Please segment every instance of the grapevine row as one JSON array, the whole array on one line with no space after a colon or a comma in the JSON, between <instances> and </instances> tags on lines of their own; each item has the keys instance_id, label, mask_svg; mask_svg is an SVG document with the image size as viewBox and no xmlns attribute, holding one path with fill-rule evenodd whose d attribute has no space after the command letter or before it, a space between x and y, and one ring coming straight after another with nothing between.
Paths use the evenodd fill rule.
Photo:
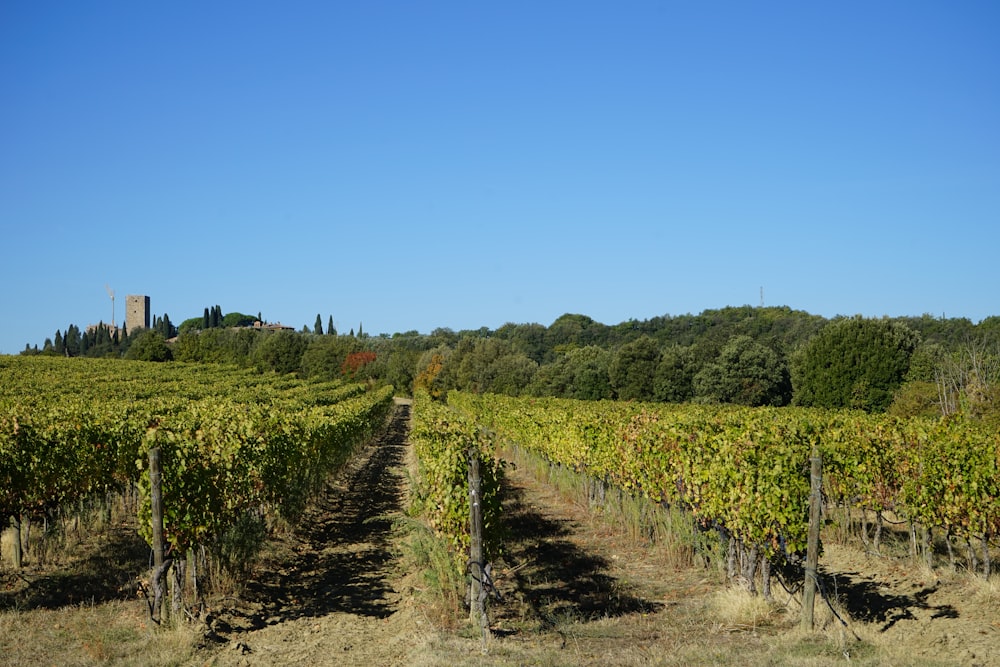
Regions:
<instances>
[{"instance_id":1,"label":"grapevine row","mask_svg":"<svg viewBox=\"0 0 1000 667\"><path fill-rule=\"evenodd\" d=\"M1000 435L974 422L959 420L901 420L889 417L808 409L683 406L481 396L452 392L448 402L505 438L528 448L555 462L658 502L677 503L689 508L703 523L717 525L746 544L758 546L771 556L803 552L808 528L808 458L817 451L824 459L825 493L829 501L878 513L886 512L969 539L987 537L1000 531Z\"/></svg>"},{"instance_id":2,"label":"grapevine row","mask_svg":"<svg viewBox=\"0 0 1000 667\"><path fill-rule=\"evenodd\" d=\"M487 557L499 547L497 532L500 526L502 466L495 454L491 441L475 422L443 404L433 400L426 391L418 391L414 397L412 430L410 437L419 466L419 474L414 503L416 511L426 517L435 532L447 540L461 570L465 569L465 559L469 553L470 537L469 463L472 456L478 458L481 477L481 501Z\"/></svg>"},{"instance_id":3,"label":"grapevine row","mask_svg":"<svg viewBox=\"0 0 1000 667\"><path fill-rule=\"evenodd\" d=\"M253 375L241 370L220 367L79 359L12 358L0 360L0 508L1 516L36 515L98 491L137 485L146 492L140 508L140 530L150 539L147 452L154 445L162 450L166 538L172 549L181 551L216 539L244 513L272 511L294 518L328 473L348 459L356 447L383 425L393 403L391 387L366 392L361 385L304 382L293 378Z\"/></svg>"}]
</instances>

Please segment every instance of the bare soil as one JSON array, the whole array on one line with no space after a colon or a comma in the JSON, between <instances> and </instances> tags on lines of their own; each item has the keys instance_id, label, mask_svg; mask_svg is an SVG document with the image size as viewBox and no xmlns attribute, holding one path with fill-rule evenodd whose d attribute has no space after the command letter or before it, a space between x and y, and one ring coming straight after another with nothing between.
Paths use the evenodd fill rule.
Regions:
<instances>
[{"instance_id":1,"label":"bare soil","mask_svg":"<svg viewBox=\"0 0 1000 667\"><path fill-rule=\"evenodd\" d=\"M330 482L318 501L310 506L298 530L270 543L264 558L238 601L210 617L208 639L219 648L205 647L206 665L401 665L431 627L402 596L405 574L398 563L398 533L393 524L404 512L405 491L404 456L407 440L410 405L399 403L387 432L361 454L335 482Z\"/></svg>"},{"instance_id":2,"label":"bare soil","mask_svg":"<svg viewBox=\"0 0 1000 667\"><path fill-rule=\"evenodd\" d=\"M417 573L405 571L402 550L409 405L402 401L386 434L362 452L312 506L298 529L270 538L260 563L237 596L215 601L204 626L189 630L187 643L168 650L161 635L142 623L143 602L134 596L134 572L142 572L147 554L124 530L115 530L71 571L29 573L30 586L6 571L0 591L0 665L30 664L343 665L870 665L1000 665L1000 596L996 584L913 565L908 558L872 557L850 547L828 544L822 559L824 590L845 623L818 608L819 628L808 635L798 630L799 599L776 585L775 602L762 618L736 622L719 607L725 587L718 569L682 563L658 547L635 542L624 529L595 516L589 507L567 498L520 469L509 469L505 504L508 539L493 573L500 598L490 602L492 636L486 644L472 629L445 629L434 625L414 592L423 585ZM123 649L88 635L90 625L117 625Z\"/></svg>"}]
</instances>

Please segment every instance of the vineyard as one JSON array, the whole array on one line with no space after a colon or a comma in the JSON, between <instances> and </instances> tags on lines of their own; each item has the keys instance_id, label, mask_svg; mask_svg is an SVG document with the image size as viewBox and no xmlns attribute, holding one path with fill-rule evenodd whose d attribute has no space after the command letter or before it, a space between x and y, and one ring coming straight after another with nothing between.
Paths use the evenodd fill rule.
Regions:
<instances>
[{"instance_id":1,"label":"vineyard","mask_svg":"<svg viewBox=\"0 0 1000 667\"><path fill-rule=\"evenodd\" d=\"M955 544L962 543L970 569L980 568L987 579L991 571L990 542L1000 531L1000 434L976 422L959 419L903 420L860 413L786 408L750 408L571 401L567 399L522 399L491 395L480 396L452 392L448 403L493 431L500 440L531 449L553 463L570 468L611 487L690 511L702 528L717 530L728 543L729 555L738 556L751 587L759 558L765 578L770 565L802 560L808 528L809 458L818 455L823 461L827 513L843 511L845 530L854 533L876 553L887 515L906 523L911 536L914 555L919 550L930 564L934 531L944 536L952 567L956 563Z\"/></svg>"},{"instance_id":2,"label":"vineyard","mask_svg":"<svg viewBox=\"0 0 1000 667\"><path fill-rule=\"evenodd\" d=\"M193 576L211 558L233 560L245 555L226 546L248 541L241 534L256 535L277 519L293 522L328 475L344 464L359 446L383 425L392 403L392 388L369 391L359 384L309 383L278 376L264 376L221 367L77 359L7 358L0 365L0 515L13 518L22 535L16 546L23 547L32 524L43 525L60 510L87 496L114 494L133 502L141 534L152 541L149 451L154 448L160 451L163 483L163 535L178 585L187 569ZM175 609L181 609L181 585L177 586Z\"/></svg>"},{"instance_id":3,"label":"vineyard","mask_svg":"<svg viewBox=\"0 0 1000 667\"><path fill-rule=\"evenodd\" d=\"M521 398L452 392L444 403L417 391L405 426L389 389L348 382L312 382L219 366L27 357L0 359L0 512L17 530L16 551L27 550L75 507L95 498L120 506L147 544L154 544L157 477L162 477L162 530L171 577L171 617L203 620L205 571L254 572L247 590L264 596L258 605L270 611L234 631L239 615L228 616L233 647L251 635L286 646L279 626L315 628L336 618L338 633L349 632L343 604L389 622L405 604L364 568L371 566L389 578L390 522L399 483L383 468L402 464L404 438L413 448L405 513L425 523L447 554L451 581L478 581L483 600L494 594L492 618L504 636L613 620L653 642L670 626L663 601L676 594L664 578L681 577L676 590L701 590L712 565L732 584L772 602L771 576L800 583L810 524L810 460L822 460L824 542L858 545L858 553L878 559L888 544L907 543L910 560L990 580L1000 523L1000 434L970 419L908 420L843 411ZM582 506L608 514L612 504L641 503L642 527L616 526L630 538L601 548L631 555L616 567L633 580L665 536L650 524L680 516L698 564L685 584L676 562L643 590L616 585L604 572L613 562L585 553L585 544L560 538L548 509L534 503L554 501L524 476L537 460L542 476L576 478L584 490ZM299 537L282 564L260 564L256 553L265 539L290 540L289 525ZM360 627L392 647L394 665L408 653L400 640L359 612ZM393 447L361 455L363 446L385 430L392 417ZM917 604L950 618L959 614L949 605L929 606L929 586ZM535 661L516 644L501 645L515 661ZM400 616L401 633L412 635L421 623L412 616ZM452 645L430 665L461 662ZM558 614L587 609L587 618L560 622ZM395 583L416 596L428 583ZM337 487L330 475L357 470ZM449 603L463 614L460 591ZM901 594L884 604L908 605ZM150 619L162 622L149 598Z\"/></svg>"}]
</instances>

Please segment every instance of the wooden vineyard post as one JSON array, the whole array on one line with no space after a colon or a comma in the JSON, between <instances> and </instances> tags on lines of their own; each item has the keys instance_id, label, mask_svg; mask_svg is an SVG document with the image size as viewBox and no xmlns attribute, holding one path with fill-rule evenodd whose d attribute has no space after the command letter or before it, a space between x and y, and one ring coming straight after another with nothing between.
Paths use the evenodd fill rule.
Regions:
<instances>
[{"instance_id":1,"label":"wooden vineyard post","mask_svg":"<svg viewBox=\"0 0 1000 667\"><path fill-rule=\"evenodd\" d=\"M822 458L814 451L810 461L811 465L810 474L811 489L810 494L810 508L804 583L803 588L803 613L801 625L804 630L812 632L814 624L814 605L817 576L821 512Z\"/></svg>"},{"instance_id":2,"label":"wooden vineyard post","mask_svg":"<svg viewBox=\"0 0 1000 667\"><path fill-rule=\"evenodd\" d=\"M152 619L161 624L168 616L168 601L164 591L166 570L170 562L164 563L162 487L161 451L159 447L152 447L149 452L149 468L151 492L152 533L154 568L152 579L153 600L150 610Z\"/></svg>"},{"instance_id":3,"label":"wooden vineyard post","mask_svg":"<svg viewBox=\"0 0 1000 667\"><path fill-rule=\"evenodd\" d=\"M10 518L10 530L12 553L13 566L16 571L22 568L23 555L22 546L22 523L18 515L12 515Z\"/></svg>"},{"instance_id":4,"label":"wooden vineyard post","mask_svg":"<svg viewBox=\"0 0 1000 667\"><path fill-rule=\"evenodd\" d=\"M489 593L485 585L488 570L483 562L483 528L482 509L480 500L481 480L478 458L474 450L470 449L469 454L470 533L470 560L469 569L471 574L470 591L470 618L474 626L481 630L484 650L488 639L489 625L484 603Z\"/></svg>"}]
</instances>

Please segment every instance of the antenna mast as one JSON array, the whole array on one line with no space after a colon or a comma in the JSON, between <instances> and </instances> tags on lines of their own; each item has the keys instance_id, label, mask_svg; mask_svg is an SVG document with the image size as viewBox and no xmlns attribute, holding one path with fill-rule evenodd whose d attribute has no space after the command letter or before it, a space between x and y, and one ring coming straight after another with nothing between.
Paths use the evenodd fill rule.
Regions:
<instances>
[{"instance_id":1,"label":"antenna mast","mask_svg":"<svg viewBox=\"0 0 1000 667\"><path fill-rule=\"evenodd\" d=\"M115 294L108 284L106 284L105 287L108 294L111 300L112 306L112 310L111 329L114 330L115 326L115 310L114 306L115 300Z\"/></svg>"}]
</instances>

